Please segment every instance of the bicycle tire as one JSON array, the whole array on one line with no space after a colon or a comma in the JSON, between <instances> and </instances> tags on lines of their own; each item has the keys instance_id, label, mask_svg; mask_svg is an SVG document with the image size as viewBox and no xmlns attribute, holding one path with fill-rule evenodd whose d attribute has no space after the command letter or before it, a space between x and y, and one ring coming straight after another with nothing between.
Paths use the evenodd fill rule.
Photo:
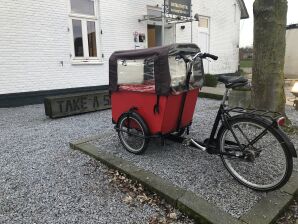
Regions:
<instances>
[{"instance_id":1,"label":"bicycle tire","mask_svg":"<svg viewBox=\"0 0 298 224\"><path fill-rule=\"evenodd\" d=\"M117 124L118 130L118 136L120 140L121 143L128 152L138 155L143 154L146 150L148 146L149 141L148 134L149 136L149 131L148 127L143 119L135 112L131 112L133 113L126 113L122 114L118 120ZM126 127L124 122L128 119L128 117L135 127L129 128L131 129L136 133L133 133L141 136L129 135L129 133L124 132L128 130L124 130ZM136 139L142 141L141 145L138 147L134 147L133 143ZM126 133L129 138L132 138L130 139L131 141L130 142L124 137L124 133Z\"/></svg>"},{"instance_id":2,"label":"bicycle tire","mask_svg":"<svg viewBox=\"0 0 298 224\"><path fill-rule=\"evenodd\" d=\"M289 140L283 138L283 134L279 134L283 131L276 127L272 126L270 121L266 119L259 117L255 117L244 115L240 115L227 119L231 127L237 127L234 125L238 124L238 128L240 123L249 123L254 125L255 127L268 128L268 132L276 139L279 145L280 145L285 157L285 167L281 178L277 181L271 184L266 184L262 186L258 184L253 183L247 180L242 176L233 168L231 166L231 162L229 165L228 160L229 156L221 154L221 158L225 167L234 178L239 182L249 188L259 191L271 191L279 188L286 184L290 177L292 173L293 167L293 160L292 155L290 151L284 142ZM220 153L226 152L225 147L227 143L226 137L228 132L232 132L227 128L223 124L218 133L218 139L219 149ZM275 167L270 164L267 164L268 161L266 159L266 164L274 169ZM263 152L264 151L260 152L260 157ZM279 166L279 164L275 164L275 166ZM274 151L271 151L271 155ZM264 168L261 166L262 169L266 169ZM269 157L274 157L270 155Z\"/></svg>"}]
</instances>

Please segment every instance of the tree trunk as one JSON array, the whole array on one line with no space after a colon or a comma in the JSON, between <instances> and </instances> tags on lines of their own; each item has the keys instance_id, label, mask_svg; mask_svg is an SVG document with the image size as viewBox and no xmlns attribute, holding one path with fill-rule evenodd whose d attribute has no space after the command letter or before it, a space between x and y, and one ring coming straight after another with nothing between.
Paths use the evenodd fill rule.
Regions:
<instances>
[{"instance_id":1,"label":"tree trunk","mask_svg":"<svg viewBox=\"0 0 298 224\"><path fill-rule=\"evenodd\" d=\"M255 0L254 5L254 55L253 66L252 89L252 103L255 108L285 113L285 103L284 80L284 71L285 49L286 42L285 38L286 32L287 6L287 0Z\"/></svg>"}]
</instances>

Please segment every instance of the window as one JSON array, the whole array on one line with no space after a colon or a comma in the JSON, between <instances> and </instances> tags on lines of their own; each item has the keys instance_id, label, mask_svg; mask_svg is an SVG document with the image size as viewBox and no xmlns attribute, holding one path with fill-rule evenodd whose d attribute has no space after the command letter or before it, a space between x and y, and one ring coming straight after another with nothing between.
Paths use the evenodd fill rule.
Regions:
<instances>
[{"instance_id":1,"label":"window","mask_svg":"<svg viewBox=\"0 0 298 224\"><path fill-rule=\"evenodd\" d=\"M95 15L95 9L94 11L95 6L94 2L96 2L93 0L71 0L71 13L75 13L89 15Z\"/></svg>"},{"instance_id":2,"label":"window","mask_svg":"<svg viewBox=\"0 0 298 224\"><path fill-rule=\"evenodd\" d=\"M209 21L207 17L203 17L201 15L199 18L199 27L206 28L210 27L209 26Z\"/></svg>"},{"instance_id":3,"label":"window","mask_svg":"<svg viewBox=\"0 0 298 224\"><path fill-rule=\"evenodd\" d=\"M147 6L147 14L149 17L150 18L154 20L155 19L161 21L162 17L162 8L155 6Z\"/></svg>"},{"instance_id":4,"label":"window","mask_svg":"<svg viewBox=\"0 0 298 224\"><path fill-rule=\"evenodd\" d=\"M87 25L88 41L89 53L89 57L97 57L97 53L96 38L96 31L95 22L91 21L87 21Z\"/></svg>"},{"instance_id":5,"label":"window","mask_svg":"<svg viewBox=\"0 0 298 224\"><path fill-rule=\"evenodd\" d=\"M74 53L75 53L74 56L77 57L83 57L84 55L83 47L82 30L82 25L81 20L77 20L73 19L72 22L73 27L73 31Z\"/></svg>"},{"instance_id":6,"label":"window","mask_svg":"<svg viewBox=\"0 0 298 224\"><path fill-rule=\"evenodd\" d=\"M100 41L99 32L99 23L98 8L98 0L70 0L71 12L70 12L72 40L72 54L73 63L96 63L100 62L101 58L99 52L99 39Z\"/></svg>"}]
</instances>

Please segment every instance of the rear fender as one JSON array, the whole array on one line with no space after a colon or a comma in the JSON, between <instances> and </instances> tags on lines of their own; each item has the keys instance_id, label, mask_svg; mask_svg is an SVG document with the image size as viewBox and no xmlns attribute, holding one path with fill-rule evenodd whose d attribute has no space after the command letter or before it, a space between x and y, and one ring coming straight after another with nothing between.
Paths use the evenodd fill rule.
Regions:
<instances>
[{"instance_id":1,"label":"rear fender","mask_svg":"<svg viewBox=\"0 0 298 224\"><path fill-rule=\"evenodd\" d=\"M240 114L242 115L237 115L232 117L228 119L223 121L223 124L219 130L216 138L218 146L219 146L219 137L224 128L228 128L229 126L229 121L235 119L239 118L243 118L247 117L255 120L259 120L261 122L266 123L266 125L271 126L270 121L269 121L265 119L261 119L257 117L252 118L250 115L246 115ZM292 156L292 157L297 158L297 153L293 143L292 142L287 135L282 129L277 126L276 128L275 126L275 131L278 132L279 136L283 139L280 139L285 145L289 150Z\"/></svg>"},{"instance_id":2,"label":"rear fender","mask_svg":"<svg viewBox=\"0 0 298 224\"><path fill-rule=\"evenodd\" d=\"M283 141L286 146L287 147L294 158L297 158L297 153L295 149L294 145L290 139L289 138L284 131L279 128L281 130L279 130L280 132L279 133L283 139Z\"/></svg>"}]
</instances>

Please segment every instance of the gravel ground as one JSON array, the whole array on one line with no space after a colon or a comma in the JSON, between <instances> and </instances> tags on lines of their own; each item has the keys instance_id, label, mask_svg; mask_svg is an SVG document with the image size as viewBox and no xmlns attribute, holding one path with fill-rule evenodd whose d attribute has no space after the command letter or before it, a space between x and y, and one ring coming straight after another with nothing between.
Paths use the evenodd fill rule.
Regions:
<instances>
[{"instance_id":1,"label":"gravel ground","mask_svg":"<svg viewBox=\"0 0 298 224\"><path fill-rule=\"evenodd\" d=\"M298 111L295 110L294 107L290 106L286 106L286 113L290 120L291 120L293 126L294 125L298 127Z\"/></svg>"},{"instance_id":2,"label":"gravel ground","mask_svg":"<svg viewBox=\"0 0 298 224\"><path fill-rule=\"evenodd\" d=\"M132 162L138 166L150 171L164 178L181 187L192 191L235 217L239 217L248 211L253 205L257 203L260 198L266 196L266 193L260 193L249 189L239 184L232 177L225 169L219 157L212 155L168 141L165 147L161 147L157 142L153 142L143 156L136 156L125 151L120 142L114 140L119 138L116 133L112 131L104 135L99 139L91 142L99 147L99 150L106 150L116 155ZM193 125L190 135L196 139L203 140L209 135L220 101L205 99L199 99L196 109ZM288 108L288 116L297 122L297 112ZM297 136L292 136L293 141L295 141L296 149L298 145ZM295 168L297 171L297 163L295 163Z\"/></svg>"},{"instance_id":3,"label":"gravel ground","mask_svg":"<svg viewBox=\"0 0 298 224\"><path fill-rule=\"evenodd\" d=\"M17 108L5 109L0 109L0 153L0 223L147 223L150 218L157 213L163 213L161 207L138 204L132 206L123 202L124 194L117 188L110 186L106 167L78 152L70 150L67 142L101 133L112 128L110 115L110 111L106 111L55 120L51 120L45 117L42 104Z\"/></svg>"},{"instance_id":4,"label":"gravel ground","mask_svg":"<svg viewBox=\"0 0 298 224\"><path fill-rule=\"evenodd\" d=\"M234 181L223 167L219 158L174 144L169 145L163 148L158 145L152 146L144 156L135 156L127 153L118 142L118 136L109 136L112 129L110 110L55 120L44 117L43 104L16 108L0 109L0 149L1 153L0 160L0 223L145 223L157 213L164 213L160 207L139 204L132 206L122 202L125 195L116 187L111 187L107 168L99 163L80 153L69 149L69 141L96 135L100 133L109 137L96 144L111 146L106 148L118 155L154 172L180 186L190 189L236 217L245 212L264 194L256 193L240 185ZM207 137L209 131L208 126L213 121L219 101L200 99L196 109L195 122L192 134L200 139ZM297 112L288 108L288 115L297 126L298 120ZM298 144L298 139L295 137L296 148Z\"/></svg>"}]
</instances>

